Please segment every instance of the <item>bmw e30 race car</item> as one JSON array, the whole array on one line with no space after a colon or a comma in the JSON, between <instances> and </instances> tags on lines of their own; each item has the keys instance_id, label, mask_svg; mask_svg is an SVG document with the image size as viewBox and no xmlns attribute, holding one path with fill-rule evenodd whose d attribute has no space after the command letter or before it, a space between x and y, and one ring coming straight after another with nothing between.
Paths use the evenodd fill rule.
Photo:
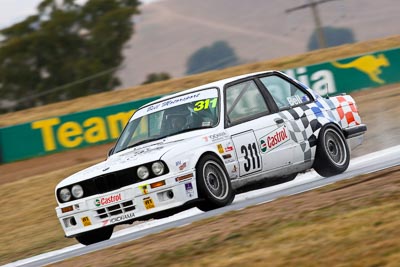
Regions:
<instances>
[{"instance_id":1,"label":"bmw e30 race car","mask_svg":"<svg viewBox=\"0 0 400 267\"><path fill-rule=\"evenodd\" d=\"M107 160L70 176L59 183L54 191L58 204L56 212L67 237L74 237L81 243L87 245L111 238L114 226L125 223L131 223L138 219L157 218L168 215L176 208L188 207L192 204L205 211L229 205L234 200L235 189L255 181L280 177L295 177L297 173L313 168L322 176L326 177L342 173L348 168L351 149L361 144L367 128L361 121L355 102L351 96L346 95L324 98L306 86L278 71L267 71L229 78L167 96L143 106L134 113L115 145L110 151Z\"/></svg>"}]
</instances>

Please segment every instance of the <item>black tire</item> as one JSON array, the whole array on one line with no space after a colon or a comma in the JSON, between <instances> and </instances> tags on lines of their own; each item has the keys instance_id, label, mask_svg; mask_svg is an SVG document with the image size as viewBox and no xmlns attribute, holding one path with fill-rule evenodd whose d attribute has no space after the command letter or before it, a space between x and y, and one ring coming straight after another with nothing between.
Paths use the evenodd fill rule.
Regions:
<instances>
[{"instance_id":1,"label":"black tire","mask_svg":"<svg viewBox=\"0 0 400 267\"><path fill-rule=\"evenodd\" d=\"M214 156L210 155L204 155L199 161L196 166L196 178L199 198L202 200L197 204L198 208L203 211L207 211L218 208L228 205L233 202L234 197L234 193L232 189L231 182L226 170L218 158Z\"/></svg>"},{"instance_id":2,"label":"black tire","mask_svg":"<svg viewBox=\"0 0 400 267\"><path fill-rule=\"evenodd\" d=\"M348 168L350 159L350 155L348 146L344 136L342 132L336 127L332 125L327 125L322 128L318 138L316 154L314 164L314 168L318 174L324 177L328 177L342 173Z\"/></svg>"},{"instance_id":3,"label":"black tire","mask_svg":"<svg viewBox=\"0 0 400 267\"><path fill-rule=\"evenodd\" d=\"M84 245L89 245L103 241L110 239L111 236L113 232L113 226L108 226L110 227L106 227L90 231L91 232L84 233L80 235L75 237L78 242Z\"/></svg>"}]
</instances>

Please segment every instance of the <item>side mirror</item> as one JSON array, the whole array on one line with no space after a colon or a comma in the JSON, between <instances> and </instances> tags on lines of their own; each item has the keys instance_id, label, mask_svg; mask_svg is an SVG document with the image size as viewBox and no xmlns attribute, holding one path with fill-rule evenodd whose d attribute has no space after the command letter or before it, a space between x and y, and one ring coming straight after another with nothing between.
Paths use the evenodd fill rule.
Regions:
<instances>
[{"instance_id":1,"label":"side mirror","mask_svg":"<svg viewBox=\"0 0 400 267\"><path fill-rule=\"evenodd\" d=\"M107 157L108 155L108 157L112 155L114 151L114 147L112 147L108 152Z\"/></svg>"}]
</instances>

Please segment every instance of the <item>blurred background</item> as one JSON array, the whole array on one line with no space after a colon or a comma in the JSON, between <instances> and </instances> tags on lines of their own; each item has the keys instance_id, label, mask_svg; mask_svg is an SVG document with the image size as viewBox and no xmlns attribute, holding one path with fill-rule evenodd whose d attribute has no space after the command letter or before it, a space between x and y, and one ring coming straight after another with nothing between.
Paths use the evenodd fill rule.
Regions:
<instances>
[{"instance_id":1,"label":"blurred background","mask_svg":"<svg viewBox=\"0 0 400 267\"><path fill-rule=\"evenodd\" d=\"M305 52L319 48L315 20L309 0L290 0L286 1L272 0L252 0L248 1L234 0L165 0L142 6L142 14L137 17L136 33L128 42L128 47L124 50L125 60L125 68L119 72L123 87L141 83L150 72L166 72L175 77L222 67L229 65L261 61ZM399 33L400 17L399 18L400 6L397 0L376 1L372 0L342 0L320 1L314 0L319 16L322 29L324 33L326 46L332 46L385 37ZM193 61L202 55L209 55L213 60L196 65ZM220 49L225 51L226 56L222 58Z\"/></svg>"},{"instance_id":2,"label":"blurred background","mask_svg":"<svg viewBox=\"0 0 400 267\"><path fill-rule=\"evenodd\" d=\"M258 0L245 1L237 0L149 0L140 2L135 0L116 1L54 0L27 0L21 1L1 0L0 42L0 110L4 113L100 92L131 87L140 84L169 79L242 64L262 61L305 52L320 48L375 39L398 34L400 6L397 0L306 0L270 1Z\"/></svg>"}]
</instances>

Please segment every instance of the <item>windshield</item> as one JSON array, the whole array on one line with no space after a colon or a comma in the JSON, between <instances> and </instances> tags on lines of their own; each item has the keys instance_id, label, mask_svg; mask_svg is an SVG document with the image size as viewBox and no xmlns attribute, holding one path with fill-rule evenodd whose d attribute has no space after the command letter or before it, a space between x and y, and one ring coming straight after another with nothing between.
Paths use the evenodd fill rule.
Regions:
<instances>
[{"instance_id":1,"label":"windshield","mask_svg":"<svg viewBox=\"0 0 400 267\"><path fill-rule=\"evenodd\" d=\"M165 100L137 110L124 130L115 147L114 154L125 149L166 137L189 131L213 127L217 125L219 121L219 101L217 89L213 88L196 92Z\"/></svg>"}]
</instances>

